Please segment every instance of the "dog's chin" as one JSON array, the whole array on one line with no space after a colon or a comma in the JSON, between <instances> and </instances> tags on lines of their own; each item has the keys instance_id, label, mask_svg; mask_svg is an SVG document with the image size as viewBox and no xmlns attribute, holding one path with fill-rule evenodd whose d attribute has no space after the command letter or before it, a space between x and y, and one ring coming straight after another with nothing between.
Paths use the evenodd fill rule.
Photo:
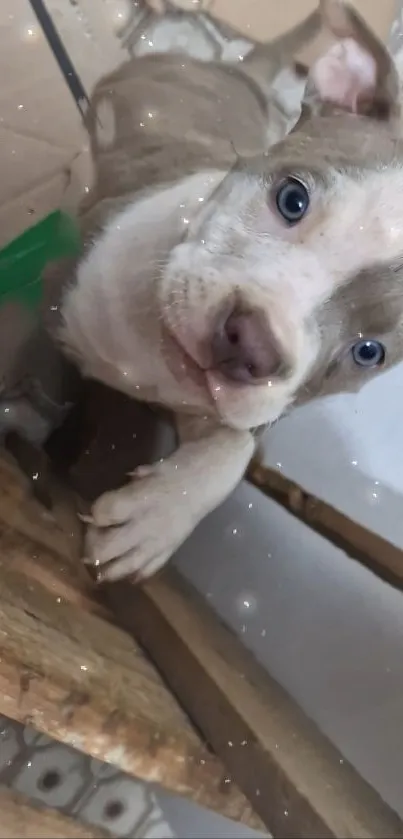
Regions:
<instances>
[{"instance_id":1,"label":"dog's chin","mask_svg":"<svg viewBox=\"0 0 403 839\"><path fill-rule=\"evenodd\" d=\"M211 370L206 372L206 377L209 390L214 403L216 412L223 423L236 430L249 430L260 426L269 425L279 419L286 409L289 401L284 393L276 393L276 387L272 388L269 396L266 387L232 382L226 379L216 371Z\"/></svg>"}]
</instances>

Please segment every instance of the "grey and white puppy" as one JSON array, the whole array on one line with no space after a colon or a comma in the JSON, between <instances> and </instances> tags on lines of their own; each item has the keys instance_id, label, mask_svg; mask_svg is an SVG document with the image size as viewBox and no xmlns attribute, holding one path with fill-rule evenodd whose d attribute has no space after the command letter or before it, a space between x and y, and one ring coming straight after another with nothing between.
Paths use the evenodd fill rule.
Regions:
<instances>
[{"instance_id":1,"label":"grey and white puppy","mask_svg":"<svg viewBox=\"0 0 403 839\"><path fill-rule=\"evenodd\" d=\"M288 116L275 127L282 110L270 101L267 88L267 55L263 47L241 65L229 67L164 56L134 60L97 86L93 105L113 114L113 139L103 146L93 133L96 185L82 216L85 230L99 229L78 268L75 280L64 298L61 340L84 373L136 398L168 406L176 412L180 446L170 459L137 469L126 487L102 496L93 507L86 542L87 560L98 566L103 580L135 575L140 580L159 570L205 515L223 501L241 479L255 448L254 428L271 424L294 404L327 393L359 388L372 374L403 357L403 187L402 146L399 140L398 75L386 50L355 12L337 0L322 0L317 18L332 35L334 42L310 70L301 116L289 135L267 148L288 126Z\"/></svg>"}]
</instances>

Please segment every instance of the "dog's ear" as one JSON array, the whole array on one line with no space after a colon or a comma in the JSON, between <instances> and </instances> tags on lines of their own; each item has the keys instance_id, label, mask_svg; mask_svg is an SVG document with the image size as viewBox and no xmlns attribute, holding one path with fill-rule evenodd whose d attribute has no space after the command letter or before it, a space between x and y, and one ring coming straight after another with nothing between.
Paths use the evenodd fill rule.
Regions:
<instances>
[{"instance_id":1,"label":"dog's ear","mask_svg":"<svg viewBox=\"0 0 403 839\"><path fill-rule=\"evenodd\" d=\"M324 109L332 108L381 120L386 120L399 116L399 84L398 75L394 63L385 46L368 27L357 11L340 0L321 0L320 7L324 28L330 33L335 42L312 66L308 80L305 105L317 113Z\"/></svg>"}]
</instances>

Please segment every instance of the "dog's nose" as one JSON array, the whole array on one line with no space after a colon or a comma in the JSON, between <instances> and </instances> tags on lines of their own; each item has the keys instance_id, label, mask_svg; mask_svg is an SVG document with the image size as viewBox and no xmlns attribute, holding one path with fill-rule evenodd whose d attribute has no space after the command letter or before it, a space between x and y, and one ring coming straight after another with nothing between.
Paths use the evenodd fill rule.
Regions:
<instances>
[{"instance_id":1,"label":"dog's nose","mask_svg":"<svg viewBox=\"0 0 403 839\"><path fill-rule=\"evenodd\" d=\"M220 322L216 329L212 342L212 355L213 367L220 372L228 379L248 383L256 382L263 379L267 379L279 372L282 362L281 356L267 320L264 314L258 310L251 310L244 312L234 310L227 318Z\"/></svg>"}]
</instances>

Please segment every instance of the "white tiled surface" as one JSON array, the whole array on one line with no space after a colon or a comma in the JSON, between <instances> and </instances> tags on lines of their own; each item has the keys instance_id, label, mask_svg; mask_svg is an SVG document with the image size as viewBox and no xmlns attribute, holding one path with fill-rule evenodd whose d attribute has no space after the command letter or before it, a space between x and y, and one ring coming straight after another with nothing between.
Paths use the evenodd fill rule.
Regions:
<instances>
[{"instance_id":1,"label":"white tiled surface","mask_svg":"<svg viewBox=\"0 0 403 839\"><path fill-rule=\"evenodd\" d=\"M106 829L114 836L130 839L169 839L174 836L195 839L230 837L234 839L247 839L259 836L242 825L236 824L148 784L143 783L123 774L114 767L92 759L74 749L59 744L29 727L25 727L0 716L0 785L6 785L30 797L90 824Z\"/></svg>"},{"instance_id":2,"label":"white tiled surface","mask_svg":"<svg viewBox=\"0 0 403 839\"><path fill-rule=\"evenodd\" d=\"M104 765L72 749L57 744L45 736L39 734L29 727L24 728L0 716L0 783L11 786L16 790L74 817L109 830L114 836L139 837L146 839L169 839L173 834L158 805L152 788L125 777L113 767Z\"/></svg>"}]
</instances>

